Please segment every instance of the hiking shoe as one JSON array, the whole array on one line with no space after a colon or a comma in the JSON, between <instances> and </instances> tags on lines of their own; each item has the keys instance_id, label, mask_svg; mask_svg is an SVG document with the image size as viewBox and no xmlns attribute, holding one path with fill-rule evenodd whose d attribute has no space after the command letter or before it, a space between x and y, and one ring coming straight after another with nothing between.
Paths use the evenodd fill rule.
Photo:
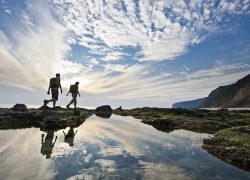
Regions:
<instances>
[{"instance_id":1,"label":"hiking shoe","mask_svg":"<svg viewBox=\"0 0 250 180\"><path fill-rule=\"evenodd\" d=\"M44 100L44 106L47 106L48 102L47 100Z\"/></svg>"},{"instance_id":2,"label":"hiking shoe","mask_svg":"<svg viewBox=\"0 0 250 180\"><path fill-rule=\"evenodd\" d=\"M66 108L69 109L69 105L67 105Z\"/></svg>"}]
</instances>

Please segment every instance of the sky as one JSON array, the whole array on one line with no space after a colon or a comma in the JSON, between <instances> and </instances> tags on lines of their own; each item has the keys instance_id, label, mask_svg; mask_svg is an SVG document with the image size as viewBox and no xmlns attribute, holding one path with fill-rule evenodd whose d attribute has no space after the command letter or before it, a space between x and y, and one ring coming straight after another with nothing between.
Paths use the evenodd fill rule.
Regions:
<instances>
[{"instance_id":1,"label":"sky","mask_svg":"<svg viewBox=\"0 0 250 180\"><path fill-rule=\"evenodd\" d=\"M80 92L82 96L78 100L78 106L95 107L101 105L108 104L115 108L120 106L128 108L149 106L154 107L171 107L173 103L205 97L213 90L219 86L231 84L250 73L250 0L17 0L0 0L0 104L11 104L20 103L40 105L44 99L51 98L46 94L50 78L55 76L55 73L60 73L63 92L59 97L58 105L64 106L72 99L66 96L69 86L77 81L80 82Z\"/></svg>"}]
</instances>

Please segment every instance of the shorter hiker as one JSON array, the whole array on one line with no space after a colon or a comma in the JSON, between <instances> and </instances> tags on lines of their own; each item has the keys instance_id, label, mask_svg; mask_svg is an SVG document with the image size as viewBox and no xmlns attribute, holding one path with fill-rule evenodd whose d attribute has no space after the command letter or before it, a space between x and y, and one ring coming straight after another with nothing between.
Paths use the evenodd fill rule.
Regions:
<instances>
[{"instance_id":1,"label":"shorter hiker","mask_svg":"<svg viewBox=\"0 0 250 180\"><path fill-rule=\"evenodd\" d=\"M68 105L65 107L69 108L70 105L74 103L74 108L76 109L77 100L77 96L78 94L80 98L80 92L79 94L78 88L79 82L74 83L76 84L70 86L69 91L67 94L67 97L70 92L72 95L72 99Z\"/></svg>"},{"instance_id":2,"label":"shorter hiker","mask_svg":"<svg viewBox=\"0 0 250 180\"><path fill-rule=\"evenodd\" d=\"M60 74L58 73L57 72L56 77L50 79L50 82L49 87L47 93L49 96L50 92L51 89L52 99L48 100L44 100L44 106L46 106L49 102L53 102L53 107L55 107L56 103L57 99L58 101L58 96L59 92L58 89L60 88L62 94L62 88L60 82Z\"/></svg>"},{"instance_id":3,"label":"shorter hiker","mask_svg":"<svg viewBox=\"0 0 250 180\"><path fill-rule=\"evenodd\" d=\"M69 146L73 147L74 143L74 139L76 132L77 134L77 129L75 133L74 130L74 129L71 125L70 130L69 128L67 135L63 130L63 133L65 137L64 138L64 142L68 143L69 145Z\"/></svg>"}]
</instances>

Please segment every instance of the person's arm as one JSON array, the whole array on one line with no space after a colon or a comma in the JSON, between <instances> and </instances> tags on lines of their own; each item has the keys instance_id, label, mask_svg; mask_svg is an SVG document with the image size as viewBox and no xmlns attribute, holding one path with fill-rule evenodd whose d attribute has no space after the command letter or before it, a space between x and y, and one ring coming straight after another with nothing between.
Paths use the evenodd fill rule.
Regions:
<instances>
[{"instance_id":1,"label":"person's arm","mask_svg":"<svg viewBox=\"0 0 250 180\"><path fill-rule=\"evenodd\" d=\"M61 92L62 93L63 93L62 90L61 83L60 86L59 85Z\"/></svg>"},{"instance_id":2,"label":"person's arm","mask_svg":"<svg viewBox=\"0 0 250 180\"><path fill-rule=\"evenodd\" d=\"M51 90L50 84L47 92L48 96L50 93L50 88Z\"/></svg>"},{"instance_id":3,"label":"person's arm","mask_svg":"<svg viewBox=\"0 0 250 180\"><path fill-rule=\"evenodd\" d=\"M66 95L67 97L70 92L69 90L67 94Z\"/></svg>"},{"instance_id":4,"label":"person's arm","mask_svg":"<svg viewBox=\"0 0 250 180\"><path fill-rule=\"evenodd\" d=\"M79 91L78 92L79 97L81 97Z\"/></svg>"}]
</instances>

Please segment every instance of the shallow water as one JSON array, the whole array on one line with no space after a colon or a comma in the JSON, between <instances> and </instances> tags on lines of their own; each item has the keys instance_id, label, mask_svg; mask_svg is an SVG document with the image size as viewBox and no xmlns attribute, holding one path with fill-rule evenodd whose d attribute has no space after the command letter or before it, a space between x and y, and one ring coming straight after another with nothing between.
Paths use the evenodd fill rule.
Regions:
<instances>
[{"instance_id":1,"label":"shallow water","mask_svg":"<svg viewBox=\"0 0 250 180\"><path fill-rule=\"evenodd\" d=\"M201 149L202 142L202 138L210 136L207 134L196 133L184 130L179 130L169 133L161 132L131 117L124 117L112 115L110 119L105 119L94 116L87 119L80 127L73 129L69 128L55 132L51 131L47 132L43 132L35 128L16 130L0 130L0 179L107 179L209 179L250 179L250 173L237 168L220 160Z\"/></svg>"}]
</instances>

